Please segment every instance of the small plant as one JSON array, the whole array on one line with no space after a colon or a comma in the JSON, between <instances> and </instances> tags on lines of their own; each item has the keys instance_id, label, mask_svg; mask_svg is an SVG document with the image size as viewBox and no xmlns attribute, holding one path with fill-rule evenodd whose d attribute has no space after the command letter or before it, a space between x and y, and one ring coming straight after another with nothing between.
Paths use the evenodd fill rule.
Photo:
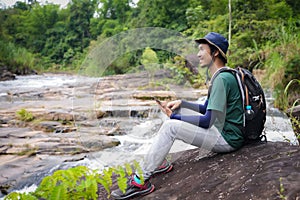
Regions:
<instances>
[{"instance_id":1,"label":"small plant","mask_svg":"<svg viewBox=\"0 0 300 200\"><path fill-rule=\"evenodd\" d=\"M33 120L34 120L34 115L33 117L32 113L28 112L27 110L23 108L23 109L20 110L16 112L18 119L20 119L22 121L29 122Z\"/></svg>"},{"instance_id":2,"label":"small plant","mask_svg":"<svg viewBox=\"0 0 300 200\"><path fill-rule=\"evenodd\" d=\"M296 99L293 103L288 114L289 114L290 118L293 128L293 129L298 140L300 141L300 121L299 117L293 116L293 111L297 104L300 104L300 99ZM294 79L290 81L285 88L284 93L284 95L287 102L288 100L288 90L293 83L297 83L300 87L300 80L296 79Z\"/></svg>"},{"instance_id":3,"label":"small plant","mask_svg":"<svg viewBox=\"0 0 300 200\"><path fill-rule=\"evenodd\" d=\"M285 191L282 181L282 177L280 177L279 180L280 186L279 184L279 189L278 194L280 199L285 200L287 199L285 195L283 194Z\"/></svg>"}]
</instances>

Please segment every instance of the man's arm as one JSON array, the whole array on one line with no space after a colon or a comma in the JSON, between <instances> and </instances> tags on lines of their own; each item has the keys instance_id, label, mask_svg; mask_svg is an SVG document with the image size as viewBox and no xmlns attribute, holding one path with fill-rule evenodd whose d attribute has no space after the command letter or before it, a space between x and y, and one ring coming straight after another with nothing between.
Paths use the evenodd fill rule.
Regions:
<instances>
[{"instance_id":1,"label":"man's arm","mask_svg":"<svg viewBox=\"0 0 300 200\"><path fill-rule=\"evenodd\" d=\"M190 109L197 112L202 113L200 114L205 114L206 112L207 107L208 103L208 100L206 100L204 104L202 104L194 103L183 100L182 99L181 106L183 108L185 108Z\"/></svg>"},{"instance_id":2,"label":"man's arm","mask_svg":"<svg viewBox=\"0 0 300 200\"><path fill-rule=\"evenodd\" d=\"M203 128L210 128L215 121L216 117L217 111L211 110L207 110L204 115L184 115L173 113L172 113L170 117L171 119L175 119L187 122Z\"/></svg>"}]
</instances>

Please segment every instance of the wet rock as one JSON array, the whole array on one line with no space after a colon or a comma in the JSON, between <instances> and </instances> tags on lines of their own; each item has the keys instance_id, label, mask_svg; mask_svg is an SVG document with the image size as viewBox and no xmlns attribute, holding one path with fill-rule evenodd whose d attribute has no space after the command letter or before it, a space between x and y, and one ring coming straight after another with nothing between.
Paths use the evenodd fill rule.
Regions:
<instances>
[{"instance_id":1,"label":"wet rock","mask_svg":"<svg viewBox=\"0 0 300 200\"><path fill-rule=\"evenodd\" d=\"M63 121L67 122L74 121L79 121L86 120L86 117L80 115L76 113L70 113L63 111L52 111L48 113L42 113L40 117L46 120L57 121Z\"/></svg>"},{"instance_id":2,"label":"wet rock","mask_svg":"<svg viewBox=\"0 0 300 200\"><path fill-rule=\"evenodd\" d=\"M53 168L63 161L60 157L54 157L48 156L44 158L40 158L36 156L21 155L1 155L1 160L0 171L1 171L0 178L0 189L1 187L0 199L4 195L8 193L17 188L22 188L31 184L39 182L44 175L48 175L51 173L49 169Z\"/></svg>"},{"instance_id":3,"label":"wet rock","mask_svg":"<svg viewBox=\"0 0 300 200\"><path fill-rule=\"evenodd\" d=\"M97 136L99 137L94 137L90 139L81 138L80 143L81 141L81 145L85 147L85 148L90 150L91 151L99 151L104 149L105 148L113 147L119 145L120 143L120 141L116 139L113 139L109 137L105 136Z\"/></svg>"},{"instance_id":4,"label":"wet rock","mask_svg":"<svg viewBox=\"0 0 300 200\"><path fill-rule=\"evenodd\" d=\"M2 71L1 72L0 77L0 81L3 81L12 80L16 79L16 75L6 70Z\"/></svg>"},{"instance_id":5,"label":"wet rock","mask_svg":"<svg viewBox=\"0 0 300 200\"><path fill-rule=\"evenodd\" d=\"M100 110L97 110L96 113L96 118L99 119L103 118L106 114L107 113Z\"/></svg>"},{"instance_id":6,"label":"wet rock","mask_svg":"<svg viewBox=\"0 0 300 200\"><path fill-rule=\"evenodd\" d=\"M53 121L44 121L42 122L41 122L37 125L34 126L35 131L36 130L40 130L46 132L54 132L57 128L58 127L63 125L59 122Z\"/></svg>"}]
</instances>

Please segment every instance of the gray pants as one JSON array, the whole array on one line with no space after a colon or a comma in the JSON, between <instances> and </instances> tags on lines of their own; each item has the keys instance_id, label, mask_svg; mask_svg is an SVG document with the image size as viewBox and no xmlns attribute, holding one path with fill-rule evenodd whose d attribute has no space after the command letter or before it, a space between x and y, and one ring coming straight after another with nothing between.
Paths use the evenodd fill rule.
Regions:
<instances>
[{"instance_id":1,"label":"gray pants","mask_svg":"<svg viewBox=\"0 0 300 200\"><path fill-rule=\"evenodd\" d=\"M164 160L172 147L173 143L176 139L182 140L184 142L212 152L221 153L230 152L236 150L226 142L220 133L214 125L210 129L206 129L193 125L189 123L178 120L169 119L164 122L155 138L151 147L145 158L143 166L144 177L148 179L151 174L151 172L161 165Z\"/></svg>"}]
</instances>

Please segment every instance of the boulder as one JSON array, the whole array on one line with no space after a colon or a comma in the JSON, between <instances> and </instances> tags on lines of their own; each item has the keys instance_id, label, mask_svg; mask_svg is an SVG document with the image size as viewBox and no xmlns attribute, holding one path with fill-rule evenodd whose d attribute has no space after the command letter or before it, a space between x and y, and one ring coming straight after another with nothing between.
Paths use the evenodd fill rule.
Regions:
<instances>
[{"instance_id":1,"label":"boulder","mask_svg":"<svg viewBox=\"0 0 300 200\"><path fill-rule=\"evenodd\" d=\"M278 142L277 143L269 142L263 144L246 146L236 152L225 154L214 154L198 159L201 152L199 148L180 153L179 159L173 161L174 167L173 171L158 177L154 177L151 181L155 186L155 191L148 195L137 199L150 200L154 199L175 200L193 200L198 199L213 200L220 199L224 200L241 199L253 199L257 200L274 199L300 199L300 150L299 146L292 146L288 143ZM100 185L100 199L106 199L107 195L104 189ZM173 155L173 158L179 156ZM116 184L113 189L117 188Z\"/></svg>"}]
</instances>

